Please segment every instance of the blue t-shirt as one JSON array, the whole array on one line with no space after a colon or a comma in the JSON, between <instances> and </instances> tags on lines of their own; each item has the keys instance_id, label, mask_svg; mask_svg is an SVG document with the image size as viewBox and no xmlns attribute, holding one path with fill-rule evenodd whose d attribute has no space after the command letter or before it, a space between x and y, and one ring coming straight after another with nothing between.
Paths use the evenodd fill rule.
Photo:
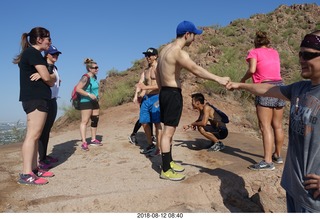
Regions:
<instances>
[{"instance_id":1,"label":"blue t-shirt","mask_svg":"<svg viewBox=\"0 0 320 219\"><path fill-rule=\"evenodd\" d=\"M320 212L320 197L316 201L313 197L313 190L305 190L303 183L305 180L305 175L313 173L319 175L320 175L320 85L312 86L311 81L301 81L287 86L280 86L280 90L284 96L288 98L291 102L289 126L289 139L287 155L281 183L281 185L296 201L300 202L303 207L312 212Z\"/></svg>"},{"instance_id":2,"label":"blue t-shirt","mask_svg":"<svg viewBox=\"0 0 320 219\"><path fill-rule=\"evenodd\" d=\"M87 87L85 91L89 93L93 94L97 97L97 101L99 99L99 95L98 97L99 91L99 83L95 77L90 77L90 83ZM80 102L82 103L87 102L89 102L93 100L90 97L86 96L81 96Z\"/></svg>"}]
</instances>

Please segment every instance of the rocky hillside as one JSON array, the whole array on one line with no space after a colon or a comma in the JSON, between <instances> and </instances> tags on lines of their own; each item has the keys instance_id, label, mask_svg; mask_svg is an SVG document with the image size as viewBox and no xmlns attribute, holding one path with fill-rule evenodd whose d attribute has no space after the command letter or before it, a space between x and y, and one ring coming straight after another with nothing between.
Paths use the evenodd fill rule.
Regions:
<instances>
[{"instance_id":1,"label":"rocky hillside","mask_svg":"<svg viewBox=\"0 0 320 219\"><path fill-rule=\"evenodd\" d=\"M229 75L233 81L238 81L246 71L247 66L245 58L247 51L253 47L253 39L257 30L261 30L266 31L271 39L272 46L279 51L281 59L281 69L283 77L286 83L290 83L299 79L299 65L297 56L301 39L305 34L320 28L320 7L316 4L297 4L289 6L283 4L273 11L267 14L257 14L253 15L248 19L240 19L232 21L228 26L224 27L215 26L205 27L201 27L204 31L187 50L194 61L201 66L218 75ZM134 84L138 81L139 76L141 72L146 65L145 60L142 59L135 62L132 67L122 72L110 72L106 79L101 80L101 94L102 98L101 103L102 108L123 104L132 100ZM237 100L244 95L230 92L226 92L224 88L213 83L198 78L184 71L181 77L183 87L190 93L196 91L200 91L209 96L217 96ZM68 118L62 117L56 122L56 127L62 127L71 121ZM110 102L110 96L115 96L115 91L119 96L116 102ZM256 126L254 119L247 121L248 125L254 127ZM249 115L255 110L247 106L246 110ZM252 101L249 93L243 102ZM125 85L129 91L117 91L117 89L122 89ZM244 115L243 118L253 116ZM242 119L245 123L247 119ZM161 50L162 46L157 49Z\"/></svg>"}]
</instances>

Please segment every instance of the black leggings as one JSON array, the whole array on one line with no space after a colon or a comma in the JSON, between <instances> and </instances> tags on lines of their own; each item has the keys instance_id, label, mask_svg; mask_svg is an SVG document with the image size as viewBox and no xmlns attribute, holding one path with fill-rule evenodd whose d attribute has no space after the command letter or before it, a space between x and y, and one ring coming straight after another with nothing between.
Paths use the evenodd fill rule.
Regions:
<instances>
[{"instance_id":1,"label":"black leggings","mask_svg":"<svg viewBox=\"0 0 320 219\"><path fill-rule=\"evenodd\" d=\"M39 155L39 160L42 161L46 159L47 154L47 150L51 129L54 123L57 113L57 103L56 98L49 100L48 103L49 110L48 111L46 122L39 140L39 145L38 149Z\"/></svg>"}]
</instances>

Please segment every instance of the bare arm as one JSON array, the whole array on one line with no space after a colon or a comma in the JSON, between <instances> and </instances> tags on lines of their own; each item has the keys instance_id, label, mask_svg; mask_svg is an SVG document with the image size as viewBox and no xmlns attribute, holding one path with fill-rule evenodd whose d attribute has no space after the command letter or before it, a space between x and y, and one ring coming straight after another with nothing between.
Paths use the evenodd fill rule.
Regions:
<instances>
[{"instance_id":1,"label":"bare arm","mask_svg":"<svg viewBox=\"0 0 320 219\"><path fill-rule=\"evenodd\" d=\"M135 92L133 100L134 103L140 102L138 100L139 92L140 94L140 96L144 95L145 91L142 92L141 90L142 89L136 86ZM145 76L145 72L143 71L140 76L140 78L137 84L143 83L144 81Z\"/></svg>"},{"instance_id":2,"label":"bare arm","mask_svg":"<svg viewBox=\"0 0 320 219\"><path fill-rule=\"evenodd\" d=\"M88 80L91 80L88 77L84 76L82 76L82 77L78 83L76 87L76 92L81 95L83 96L87 96L91 98L92 100L96 100L98 98L93 94L91 94L87 92L83 89L85 86Z\"/></svg>"},{"instance_id":3,"label":"bare arm","mask_svg":"<svg viewBox=\"0 0 320 219\"><path fill-rule=\"evenodd\" d=\"M289 100L281 93L279 85L277 86L265 83L257 84L249 84L243 83L229 82L226 86L226 88L230 90L237 89L243 89L252 93L253 94L260 96L274 97L285 100Z\"/></svg>"},{"instance_id":4,"label":"bare arm","mask_svg":"<svg viewBox=\"0 0 320 219\"><path fill-rule=\"evenodd\" d=\"M226 85L229 81L231 81L229 77L221 77L209 72L205 69L198 65L192 60L191 60L189 56L185 51L181 50L179 55L178 56L177 61L181 66L189 71L198 77L210 80L215 81L222 85Z\"/></svg>"},{"instance_id":5,"label":"bare arm","mask_svg":"<svg viewBox=\"0 0 320 219\"><path fill-rule=\"evenodd\" d=\"M248 69L246 73L240 81L240 82L245 83L245 81L252 77L252 76L256 71L257 60L252 58L250 58L249 61L249 65Z\"/></svg>"},{"instance_id":6,"label":"bare arm","mask_svg":"<svg viewBox=\"0 0 320 219\"><path fill-rule=\"evenodd\" d=\"M56 82L56 75L54 74L49 74L49 72L46 66L44 65L35 65L35 67L41 78L45 83L51 87L54 86L55 82Z\"/></svg>"}]
</instances>

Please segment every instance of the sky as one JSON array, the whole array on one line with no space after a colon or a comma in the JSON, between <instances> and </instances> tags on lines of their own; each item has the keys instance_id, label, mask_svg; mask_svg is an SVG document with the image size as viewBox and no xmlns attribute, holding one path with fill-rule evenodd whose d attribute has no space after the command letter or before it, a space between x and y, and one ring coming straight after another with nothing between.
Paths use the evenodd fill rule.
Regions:
<instances>
[{"instance_id":1,"label":"sky","mask_svg":"<svg viewBox=\"0 0 320 219\"><path fill-rule=\"evenodd\" d=\"M226 26L236 19L247 19L256 14L266 14L272 12L281 5L288 5L308 3L315 3L319 6L320 0L278 0L274 1L270 0L226 0L222 1L208 0L187 1L171 0L154 1L150 0L62 0L49 1L23 0L2 0L0 10L0 22L1 32L0 37L2 44L0 51L0 60L2 83L0 87L0 94L2 94L2 103L0 109L0 122L11 122L26 121L26 115L19 100L19 67L12 63L13 58L20 53L20 42L21 36L24 32L28 33L33 28L39 26L44 27L50 31L53 45L57 47L62 53L56 63L62 81L59 94L58 105L58 117L64 114L62 107L70 105L70 97L72 89L86 71L83 62L85 58L92 58L99 64L98 80L105 78L110 70L124 71L132 66L134 62L143 58L143 52L150 47L158 48L163 45L172 41L175 37L176 26L182 21L187 20L193 22L197 27L214 26Z\"/></svg>"}]
</instances>

